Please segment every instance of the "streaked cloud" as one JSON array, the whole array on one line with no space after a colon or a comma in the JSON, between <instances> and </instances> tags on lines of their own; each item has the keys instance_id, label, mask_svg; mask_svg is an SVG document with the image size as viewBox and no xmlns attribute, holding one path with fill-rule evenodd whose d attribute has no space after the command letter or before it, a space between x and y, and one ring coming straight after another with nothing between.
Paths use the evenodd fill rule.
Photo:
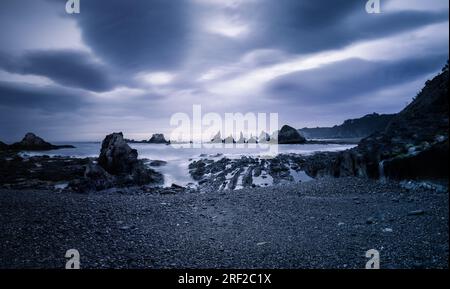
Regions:
<instances>
[{"instance_id":1,"label":"streaked cloud","mask_svg":"<svg viewBox=\"0 0 450 289\"><path fill-rule=\"evenodd\" d=\"M107 2L100 0L82 1L82 13L75 15L64 14L65 0L2 0L0 6L0 103L0 139L10 139L27 131L36 131L52 139L70 139L75 133L78 139L98 139L112 130L124 130L129 137L141 138L152 132L170 132L169 119L174 112L190 112L193 104L201 104L205 112L279 112L281 122L300 127L331 125L372 112L391 113L400 110L430 76L437 72L448 58L448 0L382 0L382 13L368 15L365 10L365 0L173 0L112 0Z\"/></svg>"}]
</instances>

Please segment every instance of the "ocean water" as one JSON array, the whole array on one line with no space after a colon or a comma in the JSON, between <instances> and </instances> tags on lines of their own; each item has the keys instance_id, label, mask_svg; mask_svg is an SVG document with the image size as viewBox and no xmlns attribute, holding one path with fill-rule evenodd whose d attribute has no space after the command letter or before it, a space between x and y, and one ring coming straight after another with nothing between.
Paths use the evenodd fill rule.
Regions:
<instances>
[{"instance_id":1,"label":"ocean water","mask_svg":"<svg viewBox=\"0 0 450 289\"><path fill-rule=\"evenodd\" d=\"M140 159L159 160L167 161L167 165L152 168L164 174L165 186L169 186L175 183L179 185L186 185L189 183L194 183L188 172L188 166L190 162L202 158L208 158L218 160L223 157L234 158L239 158L243 156L262 156L267 155L267 146L263 147L256 146L255 148L229 148L222 145L211 148L193 148L188 146L181 148L170 145L158 144L130 144L131 147L137 150ZM101 146L100 142L81 142L77 143L66 143L76 147L72 148L38 152L23 152L22 155L34 156L37 155L62 156L75 157L98 157ZM340 151L349 149L355 147L355 145L341 144L303 144L301 145L277 145L278 153L295 153L305 155L326 151Z\"/></svg>"}]
</instances>

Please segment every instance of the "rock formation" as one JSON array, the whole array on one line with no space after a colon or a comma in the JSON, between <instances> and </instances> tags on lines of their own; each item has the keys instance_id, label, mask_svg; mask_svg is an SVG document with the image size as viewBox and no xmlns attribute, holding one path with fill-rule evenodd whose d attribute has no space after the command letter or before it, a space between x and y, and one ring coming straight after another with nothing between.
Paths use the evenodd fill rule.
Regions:
<instances>
[{"instance_id":1,"label":"rock formation","mask_svg":"<svg viewBox=\"0 0 450 289\"><path fill-rule=\"evenodd\" d=\"M242 144L246 142L242 132L240 132L240 136L237 142L237 143Z\"/></svg>"},{"instance_id":2,"label":"rock formation","mask_svg":"<svg viewBox=\"0 0 450 289\"><path fill-rule=\"evenodd\" d=\"M231 135L229 136L222 141L227 144L231 144L235 143L235 140L234 139Z\"/></svg>"},{"instance_id":3,"label":"rock formation","mask_svg":"<svg viewBox=\"0 0 450 289\"><path fill-rule=\"evenodd\" d=\"M295 129L294 128L287 125L284 125L281 129L278 134L278 144L302 144L306 142L306 139Z\"/></svg>"},{"instance_id":4,"label":"rock formation","mask_svg":"<svg viewBox=\"0 0 450 289\"><path fill-rule=\"evenodd\" d=\"M248 141L246 142L250 144L254 144L258 143L257 139L252 135L250 135L250 137Z\"/></svg>"},{"instance_id":5,"label":"rock formation","mask_svg":"<svg viewBox=\"0 0 450 289\"><path fill-rule=\"evenodd\" d=\"M149 139L148 143L157 144L165 144L169 143L165 138L163 134L153 134L151 138Z\"/></svg>"},{"instance_id":6,"label":"rock formation","mask_svg":"<svg viewBox=\"0 0 450 289\"><path fill-rule=\"evenodd\" d=\"M211 139L211 143L222 143L222 140L220 131Z\"/></svg>"},{"instance_id":7,"label":"rock formation","mask_svg":"<svg viewBox=\"0 0 450 289\"><path fill-rule=\"evenodd\" d=\"M270 135L267 133L263 131L262 131L258 139L259 142L262 143L266 143L270 141Z\"/></svg>"},{"instance_id":8,"label":"rock formation","mask_svg":"<svg viewBox=\"0 0 450 289\"><path fill-rule=\"evenodd\" d=\"M52 144L45 141L41 138L32 133L27 133L23 139L19 142L13 144L9 146L10 149L15 150L26 150L33 151L50 150L64 148L74 148L73 146L69 145L52 145Z\"/></svg>"},{"instance_id":9,"label":"rock formation","mask_svg":"<svg viewBox=\"0 0 450 289\"><path fill-rule=\"evenodd\" d=\"M156 184L161 184L163 181L163 176L159 173L145 166L143 161L138 159L138 155L137 151L129 146L123 138L123 133L112 133L103 140L99 157L96 163L92 162L87 165L84 175L84 179L73 182L69 185L76 191L81 191L100 190L115 187Z\"/></svg>"},{"instance_id":10,"label":"rock formation","mask_svg":"<svg viewBox=\"0 0 450 289\"><path fill-rule=\"evenodd\" d=\"M407 107L394 116L383 131L375 133L361 141L356 148L344 152L326 155L317 154L308 159L310 166L309 173L318 175L329 174L337 177L354 175L375 178L386 177L396 179L444 179L448 179L448 152L449 146L448 139L449 119L448 86L448 66L445 66L442 72L431 80L427 81L425 86L422 90Z\"/></svg>"}]
</instances>

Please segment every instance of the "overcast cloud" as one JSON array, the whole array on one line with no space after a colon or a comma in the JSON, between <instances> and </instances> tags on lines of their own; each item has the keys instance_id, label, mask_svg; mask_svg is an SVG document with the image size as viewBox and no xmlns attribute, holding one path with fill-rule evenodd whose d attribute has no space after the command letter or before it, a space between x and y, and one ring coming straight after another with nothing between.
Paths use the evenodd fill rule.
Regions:
<instances>
[{"instance_id":1,"label":"overcast cloud","mask_svg":"<svg viewBox=\"0 0 450 289\"><path fill-rule=\"evenodd\" d=\"M425 82L439 71L448 59L448 0L381 0L382 14L366 14L364 0L143 0L81 0L81 14L65 14L65 0L1 0L0 5L0 140L10 142L19 139L30 130L52 141L99 140L112 131L123 131L127 137L141 139L157 132L170 133L169 117L176 112L191 113L193 104L201 104L204 112L277 112L281 122L297 127L332 125L373 112L390 113L400 111L422 87Z\"/></svg>"}]
</instances>

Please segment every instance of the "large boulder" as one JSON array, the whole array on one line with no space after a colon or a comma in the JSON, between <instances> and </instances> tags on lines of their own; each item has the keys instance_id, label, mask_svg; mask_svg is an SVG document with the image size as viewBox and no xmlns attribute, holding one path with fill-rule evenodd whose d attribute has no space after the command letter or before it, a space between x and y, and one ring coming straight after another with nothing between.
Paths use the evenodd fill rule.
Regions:
<instances>
[{"instance_id":1,"label":"large boulder","mask_svg":"<svg viewBox=\"0 0 450 289\"><path fill-rule=\"evenodd\" d=\"M113 133L106 136L102 143L100 154L98 160L98 165L102 167L107 172L115 177L117 185L142 185L152 183L158 183L162 182L162 175L150 169L145 167L143 161L139 160L137 150L131 148L123 138L123 133Z\"/></svg>"},{"instance_id":2,"label":"large boulder","mask_svg":"<svg viewBox=\"0 0 450 289\"><path fill-rule=\"evenodd\" d=\"M16 150L40 151L43 150L50 150L62 148L73 148L73 146L69 145L53 145L32 133L27 133L23 139L19 142L15 143L10 146L11 149Z\"/></svg>"},{"instance_id":3,"label":"large boulder","mask_svg":"<svg viewBox=\"0 0 450 289\"><path fill-rule=\"evenodd\" d=\"M104 168L107 172L114 175L123 174L127 174L131 172L133 168L137 166L138 162L138 155L137 150L131 148L126 142L123 138L123 134L121 133L113 133L109 135L103 140L101 149L100 154L98 160L98 164Z\"/></svg>"},{"instance_id":4,"label":"large boulder","mask_svg":"<svg viewBox=\"0 0 450 289\"><path fill-rule=\"evenodd\" d=\"M294 128L287 125L284 125L281 129L278 134L278 144L302 144L306 142L306 139Z\"/></svg>"},{"instance_id":5,"label":"large boulder","mask_svg":"<svg viewBox=\"0 0 450 289\"><path fill-rule=\"evenodd\" d=\"M149 139L148 143L159 144L165 144L169 143L165 138L163 134L153 134L151 138Z\"/></svg>"}]
</instances>

